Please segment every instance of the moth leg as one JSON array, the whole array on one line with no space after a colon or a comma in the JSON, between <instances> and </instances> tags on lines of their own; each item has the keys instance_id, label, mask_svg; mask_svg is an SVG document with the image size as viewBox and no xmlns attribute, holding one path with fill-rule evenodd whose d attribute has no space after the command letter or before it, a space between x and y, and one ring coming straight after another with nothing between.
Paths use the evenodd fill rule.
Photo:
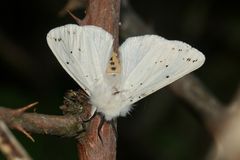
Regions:
<instances>
[{"instance_id":1,"label":"moth leg","mask_svg":"<svg viewBox=\"0 0 240 160\"><path fill-rule=\"evenodd\" d=\"M118 138L117 125L116 127L115 119L113 119L109 122L112 127L116 138Z\"/></svg>"},{"instance_id":2,"label":"moth leg","mask_svg":"<svg viewBox=\"0 0 240 160\"><path fill-rule=\"evenodd\" d=\"M99 115L100 117L100 124L99 122L97 133L100 140L103 146L103 142L100 132L102 128L105 121L104 117L101 113L97 113L96 110L93 115L88 119L87 120L83 120L84 123L90 122L95 116L96 118L96 115Z\"/></svg>"},{"instance_id":3,"label":"moth leg","mask_svg":"<svg viewBox=\"0 0 240 160\"><path fill-rule=\"evenodd\" d=\"M101 120L98 127L98 136L102 143L103 144L102 138L100 134L100 132L104 123L105 122L109 123L113 129L115 137L117 138L118 136L117 129L115 123L115 119L114 119L110 121L105 121L104 117L101 113L100 115L99 113Z\"/></svg>"},{"instance_id":4,"label":"moth leg","mask_svg":"<svg viewBox=\"0 0 240 160\"><path fill-rule=\"evenodd\" d=\"M82 121L84 122L88 122L92 120L96 115L99 115L100 117L100 124L99 122L97 133L100 140L103 146L103 141L102 137L100 133L103 126L105 122L109 123L113 129L116 139L118 136L117 129L115 123L115 119L114 119L110 121L106 121L103 114L99 113L98 113L95 111L92 117L91 117L87 120Z\"/></svg>"},{"instance_id":5,"label":"moth leg","mask_svg":"<svg viewBox=\"0 0 240 160\"><path fill-rule=\"evenodd\" d=\"M105 121L104 116L102 114L98 114L100 115L100 120L101 118L98 128L98 136L103 146L103 142L100 132L102 128Z\"/></svg>"}]
</instances>

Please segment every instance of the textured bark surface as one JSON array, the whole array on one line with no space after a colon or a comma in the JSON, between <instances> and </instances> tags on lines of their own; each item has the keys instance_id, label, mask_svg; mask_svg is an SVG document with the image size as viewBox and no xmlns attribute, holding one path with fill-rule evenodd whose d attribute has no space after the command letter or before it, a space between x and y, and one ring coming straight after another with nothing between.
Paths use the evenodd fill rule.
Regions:
<instances>
[{"instance_id":1,"label":"textured bark surface","mask_svg":"<svg viewBox=\"0 0 240 160\"><path fill-rule=\"evenodd\" d=\"M7 127L5 123L4 122L0 120L0 148L1 152L5 155L6 159L11 160L18 160L16 159L23 160L32 160L32 159L24 149L20 143L17 140L11 132Z\"/></svg>"},{"instance_id":2,"label":"textured bark surface","mask_svg":"<svg viewBox=\"0 0 240 160\"><path fill-rule=\"evenodd\" d=\"M119 40L119 26L120 6L120 0L89 0L89 3L87 8L86 15L82 22L82 25L93 25L98 26L104 29L113 35L114 39L114 51L117 51L119 43L118 38Z\"/></svg>"},{"instance_id":3,"label":"textured bark surface","mask_svg":"<svg viewBox=\"0 0 240 160\"><path fill-rule=\"evenodd\" d=\"M88 129L84 137L80 139L78 144L79 156L81 160L112 160L116 159L116 139L115 134L110 124L108 123L104 123L100 133L101 134L102 142L101 141L98 136L98 130L99 124L101 120L100 116L96 116L90 123L88 127Z\"/></svg>"},{"instance_id":4,"label":"textured bark surface","mask_svg":"<svg viewBox=\"0 0 240 160\"><path fill-rule=\"evenodd\" d=\"M18 113L18 110L8 109L9 108L0 107L0 119L4 121L10 128L17 129L18 127L22 128L28 132L42 134L58 135L59 136L70 137L76 135L80 132L83 132L84 129L81 123L83 121L77 117L73 116L67 116L47 115L35 113Z\"/></svg>"},{"instance_id":5,"label":"textured bark surface","mask_svg":"<svg viewBox=\"0 0 240 160\"><path fill-rule=\"evenodd\" d=\"M102 137L102 143L99 138L98 133L98 128L101 120L100 116L96 116L95 118L91 120L87 129L86 134L83 138L79 140L78 146L79 156L81 160L112 160L116 159L116 139L114 130L109 123L104 123L100 131L101 139ZM104 29L113 35L114 39L114 51L117 51L118 47L119 22L120 0L89 0L89 2L86 13L86 16L81 23L83 25L93 25L98 26Z\"/></svg>"}]
</instances>

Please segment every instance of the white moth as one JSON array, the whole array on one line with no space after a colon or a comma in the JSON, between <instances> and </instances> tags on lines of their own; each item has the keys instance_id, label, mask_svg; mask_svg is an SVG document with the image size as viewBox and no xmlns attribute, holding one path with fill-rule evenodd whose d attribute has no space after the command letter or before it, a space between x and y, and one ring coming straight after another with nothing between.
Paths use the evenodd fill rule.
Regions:
<instances>
[{"instance_id":1,"label":"white moth","mask_svg":"<svg viewBox=\"0 0 240 160\"><path fill-rule=\"evenodd\" d=\"M120 47L118 51L120 56L120 61L121 65L117 65L113 58L116 59L113 53L113 38L111 34L99 27L93 26L80 26L72 24L68 24L51 30L47 36L47 42L52 51L62 66L66 71L85 91L89 95L92 106L92 114L96 111L104 115L107 121L119 116L125 116L131 108L132 104L160 89L178 79L198 68L204 63L205 59L204 55L199 51L184 42L167 40L157 35L148 35L128 38Z\"/></svg>"}]
</instances>

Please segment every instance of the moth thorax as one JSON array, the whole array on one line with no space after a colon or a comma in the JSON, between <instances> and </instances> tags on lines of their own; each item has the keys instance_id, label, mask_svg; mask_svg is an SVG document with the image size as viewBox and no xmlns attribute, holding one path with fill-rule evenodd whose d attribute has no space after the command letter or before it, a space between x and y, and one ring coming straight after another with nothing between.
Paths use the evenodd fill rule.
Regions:
<instances>
[{"instance_id":1,"label":"moth thorax","mask_svg":"<svg viewBox=\"0 0 240 160\"><path fill-rule=\"evenodd\" d=\"M106 71L108 75L112 75L114 76L118 74L120 74L121 70L120 62L117 54L118 53L112 52L112 54L108 64L107 69Z\"/></svg>"}]
</instances>

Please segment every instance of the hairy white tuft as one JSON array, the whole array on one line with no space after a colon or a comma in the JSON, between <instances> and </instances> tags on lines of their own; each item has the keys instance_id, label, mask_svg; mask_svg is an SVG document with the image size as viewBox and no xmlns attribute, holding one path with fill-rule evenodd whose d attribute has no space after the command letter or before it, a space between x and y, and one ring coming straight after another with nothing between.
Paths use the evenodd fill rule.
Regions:
<instances>
[{"instance_id":1,"label":"hairy white tuft","mask_svg":"<svg viewBox=\"0 0 240 160\"><path fill-rule=\"evenodd\" d=\"M106 120L110 120L116 117L120 116L124 116L130 111L131 107L131 105L125 105L123 101L125 99L124 95L121 91L117 92L111 85L104 83L105 84L101 84L95 87L94 92L93 91L91 96L90 94L90 101L93 106L97 108L97 112L98 112L102 113L105 117Z\"/></svg>"}]
</instances>

